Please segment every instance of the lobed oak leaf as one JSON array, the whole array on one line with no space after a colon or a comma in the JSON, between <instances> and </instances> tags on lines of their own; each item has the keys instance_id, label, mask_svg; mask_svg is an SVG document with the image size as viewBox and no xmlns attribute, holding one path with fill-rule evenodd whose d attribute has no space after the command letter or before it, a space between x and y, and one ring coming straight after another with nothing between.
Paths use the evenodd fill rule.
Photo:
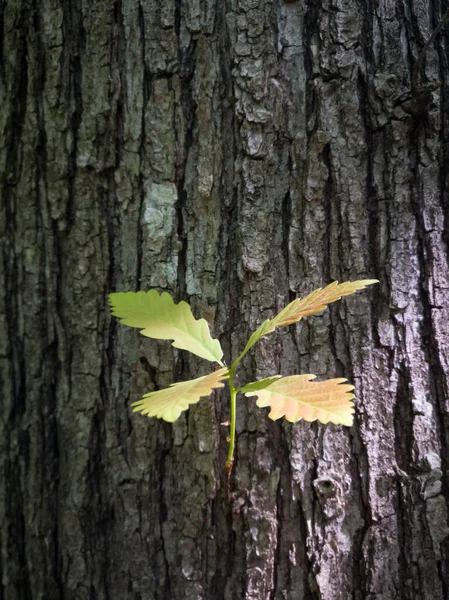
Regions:
<instances>
[{"instance_id":1,"label":"lobed oak leaf","mask_svg":"<svg viewBox=\"0 0 449 600\"><path fill-rule=\"evenodd\" d=\"M299 321L303 317L310 316L318 313L324 310L328 304L336 301L340 299L344 296L350 295L368 286L378 282L378 280L360 280L352 282L345 282L340 284L336 281L323 288L318 288L302 299L296 299L286 306L271 322L274 327L287 326Z\"/></svg>"},{"instance_id":2,"label":"lobed oak leaf","mask_svg":"<svg viewBox=\"0 0 449 600\"><path fill-rule=\"evenodd\" d=\"M221 363L223 352L219 341L211 337L208 323L203 319L195 320L190 307L186 302L182 301L176 304L168 293L164 292L160 295L155 289L150 291L128 292L113 293L109 295L112 315L120 318L123 324L141 329L141 334L148 337L159 339L173 340L172 345L177 348L190 351L200 357L210 361Z\"/></svg>"},{"instance_id":3,"label":"lobed oak leaf","mask_svg":"<svg viewBox=\"0 0 449 600\"><path fill-rule=\"evenodd\" d=\"M243 351L238 359L239 362L253 346L264 336L272 332L278 327L291 325L304 317L313 315L322 311L326 308L328 304L337 301L343 296L350 295L368 286L378 282L378 280L371 279L340 283L334 282L323 288L319 288L302 299L296 299L286 306L275 318L264 321L261 325L250 337Z\"/></svg>"},{"instance_id":4,"label":"lobed oak leaf","mask_svg":"<svg viewBox=\"0 0 449 600\"><path fill-rule=\"evenodd\" d=\"M142 399L132 404L134 412L139 412L150 417L157 417L169 422L174 422L180 415L184 411L188 409L190 404L196 404L202 397L210 395L213 389L224 387L223 380L227 379L228 373L228 368L222 368L208 375L184 382L176 383L165 389L149 393L143 396Z\"/></svg>"},{"instance_id":5,"label":"lobed oak leaf","mask_svg":"<svg viewBox=\"0 0 449 600\"><path fill-rule=\"evenodd\" d=\"M318 420L325 424L329 422L350 426L353 422L354 405L351 399L355 397L351 392L355 387L344 382L348 381L343 378L332 379L320 382L311 382L317 376L309 374L284 377L275 381L263 389L245 392L246 397L255 395L259 398L256 403L259 407L270 407L271 411L268 415L272 420L276 420L283 416L290 422L295 422L302 419L308 421Z\"/></svg>"}]
</instances>

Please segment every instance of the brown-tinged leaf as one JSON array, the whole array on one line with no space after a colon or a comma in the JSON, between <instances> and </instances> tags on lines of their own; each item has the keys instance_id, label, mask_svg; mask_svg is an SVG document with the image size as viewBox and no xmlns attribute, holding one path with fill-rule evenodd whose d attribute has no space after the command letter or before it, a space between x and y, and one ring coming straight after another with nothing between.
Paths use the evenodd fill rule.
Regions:
<instances>
[{"instance_id":1,"label":"brown-tinged leaf","mask_svg":"<svg viewBox=\"0 0 449 600\"><path fill-rule=\"evenodd\" d=\"M272 332L278 327L287 326L299 321L303 317L313 315L322 311L326 308L328 304L337 301L343 296L349 295L368 286L378 282L378 280L370 279L339 284L335 281L324 288L320 288L314 291L302 299L296 299L286 306L277 316L272 319L265 320L261 325L250 337L243 351L236 362L239 362L260 338Z\"/></svg>"},{"instance_id":2,"label":"brown-tinged leaf","mask_svg":"<svg viewBox=\"0 0 449 600\"><path fill-rule=\"evenodd\" d=\"M354 396L351 392L355 387L344 382L348 381L342 378L332 379L320 382L311 382L317 376L309 374L284 377L277 380L261 390L246 392L246 396L258 396L257 407L271 407L271 411L268 415L272 420L276 420L283 416L290 422L295 422L302 419L309 421L318 420L325 424L329 422L348 426L352 425L354 408L352 400Z\"/></svg>"},{"instance_id":3,"label":"brown-tinged leaf","mask_svg":"<svg viewBox=\"0 0 449 600\"><path fill-rule=\"evenodd\" d=\"M314 315L322 311L331 303L341 299L341 297L350 295L368 286L378 282L378 280L368 280L370 279L351 282L347 282L340 284L333 282L324 288L320 288L314 291L302 299L297 299L293 301L282 310L271 322L274 327L285 326L290 325L298 321L303 317Z\"/></svg>"}]
</instances>

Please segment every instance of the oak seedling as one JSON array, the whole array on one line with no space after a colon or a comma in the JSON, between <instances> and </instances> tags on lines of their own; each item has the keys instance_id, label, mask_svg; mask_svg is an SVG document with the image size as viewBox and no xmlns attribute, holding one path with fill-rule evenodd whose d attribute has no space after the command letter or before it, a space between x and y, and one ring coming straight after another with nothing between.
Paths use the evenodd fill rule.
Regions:
<instances>
[{"instance_id":1,"label":"oak seedling","mask_svg":"<svg viewBox=\"0 0 449 600\"><path fill-rule=\"evenodd\" d=\"M377 282L374 278L339 284L335 282L314 291L302 299L297 299L288 304L275 318L265 320L250 337L243 351L229 367L222 361L223 352L219 341L211 336L208 324L204 319L195 319L189 305L183 301L176 304L168 293L159 294L157 290L113 293L109 295L112 314L120 319L123 324L141 329L140 334L154 339L173 340L172 345L176 348L189 351L206 360L218 364L219 369L205 376L184 382L176 383L165 389L148 393L132 405L134 411L173 423L184 411L217 388L222 388L227 380L230 391L231 414L228 458L225 471L230 474L234 459L236 416L236 397L239 392L247 396L257 396L257 407L270 407L269 418L276 420L282 417L291 422L303 420L352 426L354 410L352 387L344 377L315 382L315 375L307 374L282 377L277 375L237 387L234 383L234 376L237 366L250 349L263 337L273 332L276 328L293 324L308 316L314 315L322 311L331 303Z\"/></svg>"}]
</instances>

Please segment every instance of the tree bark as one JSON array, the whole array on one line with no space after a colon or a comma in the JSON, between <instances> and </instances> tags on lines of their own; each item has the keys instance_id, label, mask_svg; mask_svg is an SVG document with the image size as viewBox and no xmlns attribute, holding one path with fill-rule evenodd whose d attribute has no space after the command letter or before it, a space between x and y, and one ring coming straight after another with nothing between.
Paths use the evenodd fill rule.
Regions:
<instances>
[{"instance_id":1,"label":"tree bark","mask_svg":"<svg viewBox=\"0 0 449 600\"><path fill-rule=\"evenodd\" d=\"M4 0L0 5L0 235L1 239L0 336L0 600L236 600L447 600L449 596L449 247L449 33L446 25L430 46L420 71L420 102L411 94L413 65L447 7L441 0L163 0L94 0ZM225 392L199 402L172 425L131 413L129 405L147 391L209 372L204 361L139 335L109 316L108 292L157 288L191 303L196 317L205 316L223 345L227 364L242 350L251 331L293 299L335 280L352 280L378 277L380 284L305 321L263 339L238 370L241 383L279 373L346 377L355 384L356 419L353 428L270 421L253 399L238 399L237 455L228 502L224 470L229 405Z\"/></svg>"}]
</instances>

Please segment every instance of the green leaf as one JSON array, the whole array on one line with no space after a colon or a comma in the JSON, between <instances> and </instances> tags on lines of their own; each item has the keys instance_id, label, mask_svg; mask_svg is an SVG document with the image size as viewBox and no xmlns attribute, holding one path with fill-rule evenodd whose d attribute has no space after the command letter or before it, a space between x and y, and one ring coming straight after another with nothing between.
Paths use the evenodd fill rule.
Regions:
<instances>
[{"instance_id":1,"label":"green leaf","mask_svg":"<svg viewBox=\"0 0 449 600\"><path fill-rule=\"evenodd\" d=\"M240 392L249 395L250 392L256 392L265 388L275 381L282 377L279 375L274 376L246 384L245 386L239 389Z\"/></svg>"},{"instance_id":2,"label":"green leaf","mask_svg":"<svg viewBox=\"0 0 449 600\"><path fill-rule=\"evenodd\" d=\"M346 379L339 378L320 382L310 382L317 376L309 374L285 377L277 380L261 390L246 392L246 396L258 395L257 406L262 407L271 406L271 411L268 415L272 420L276 420L283 416L290 422L295 422L302 419L308 421L318 420L325 424L329 422L348 426L352 425L354 408L352 400L354 396L351 392L355 387L345 383Z\"/></svg>"},{"instance_id":3,"label":"green leaf","mask_svg":"<svg viewBox=\"0 0 449 600\"><path fill-rule=\"evenodd\" d=\"M340 284L333 282L324 288L320 288L314 291L302 299L296 299L289 304L273 319L264 321L260 327L251 335L245 348L234 364L240 361L253 346L264 336L272 332L278 327L287 326L299 321L303 317L313 315L322 311L326 308L328 304L337 301L343 296L349 295L368 286L379 282L373 279L371 280L360 280L353 282L347 282Z\"/></svg>"},{"instance_id":4,"label":"green leaf","mask_svg":"<svg viewBox=\"0 0 449 600\"><path fill-rule=\"evenodd\" d=\"M207 322L203 319L196 320L193 316L190 306L183 301L176 305L168 293L164 292L160 295L156 290L151 290L146 293L142 291L137 292L113 293L109 295L112 315L120 318L123 324L142 329L141 334L153 338L174 340L172 345L177 348L189 351L207 360L220 363L223 353L219 341L212 338Z\"/></svg>"},{"instance_id":5,"label":"green leaf","mask_svg":"<svg viewBox=\"0 0 449 600\"><path fill-rule=\"evenodd\" d=\"M208 375L188 381L173 384L166 389L148 393L142 397L142 399L132 404L134 412L138 411L147 416L161 418L166 421L173 422L179 417L182 412L188 409L190 404L197 403L201 397L210 395L213 389L224 387L223 380L227 379L228 375L228 368L223 368Z\"/></svg>"}]
</instances>

